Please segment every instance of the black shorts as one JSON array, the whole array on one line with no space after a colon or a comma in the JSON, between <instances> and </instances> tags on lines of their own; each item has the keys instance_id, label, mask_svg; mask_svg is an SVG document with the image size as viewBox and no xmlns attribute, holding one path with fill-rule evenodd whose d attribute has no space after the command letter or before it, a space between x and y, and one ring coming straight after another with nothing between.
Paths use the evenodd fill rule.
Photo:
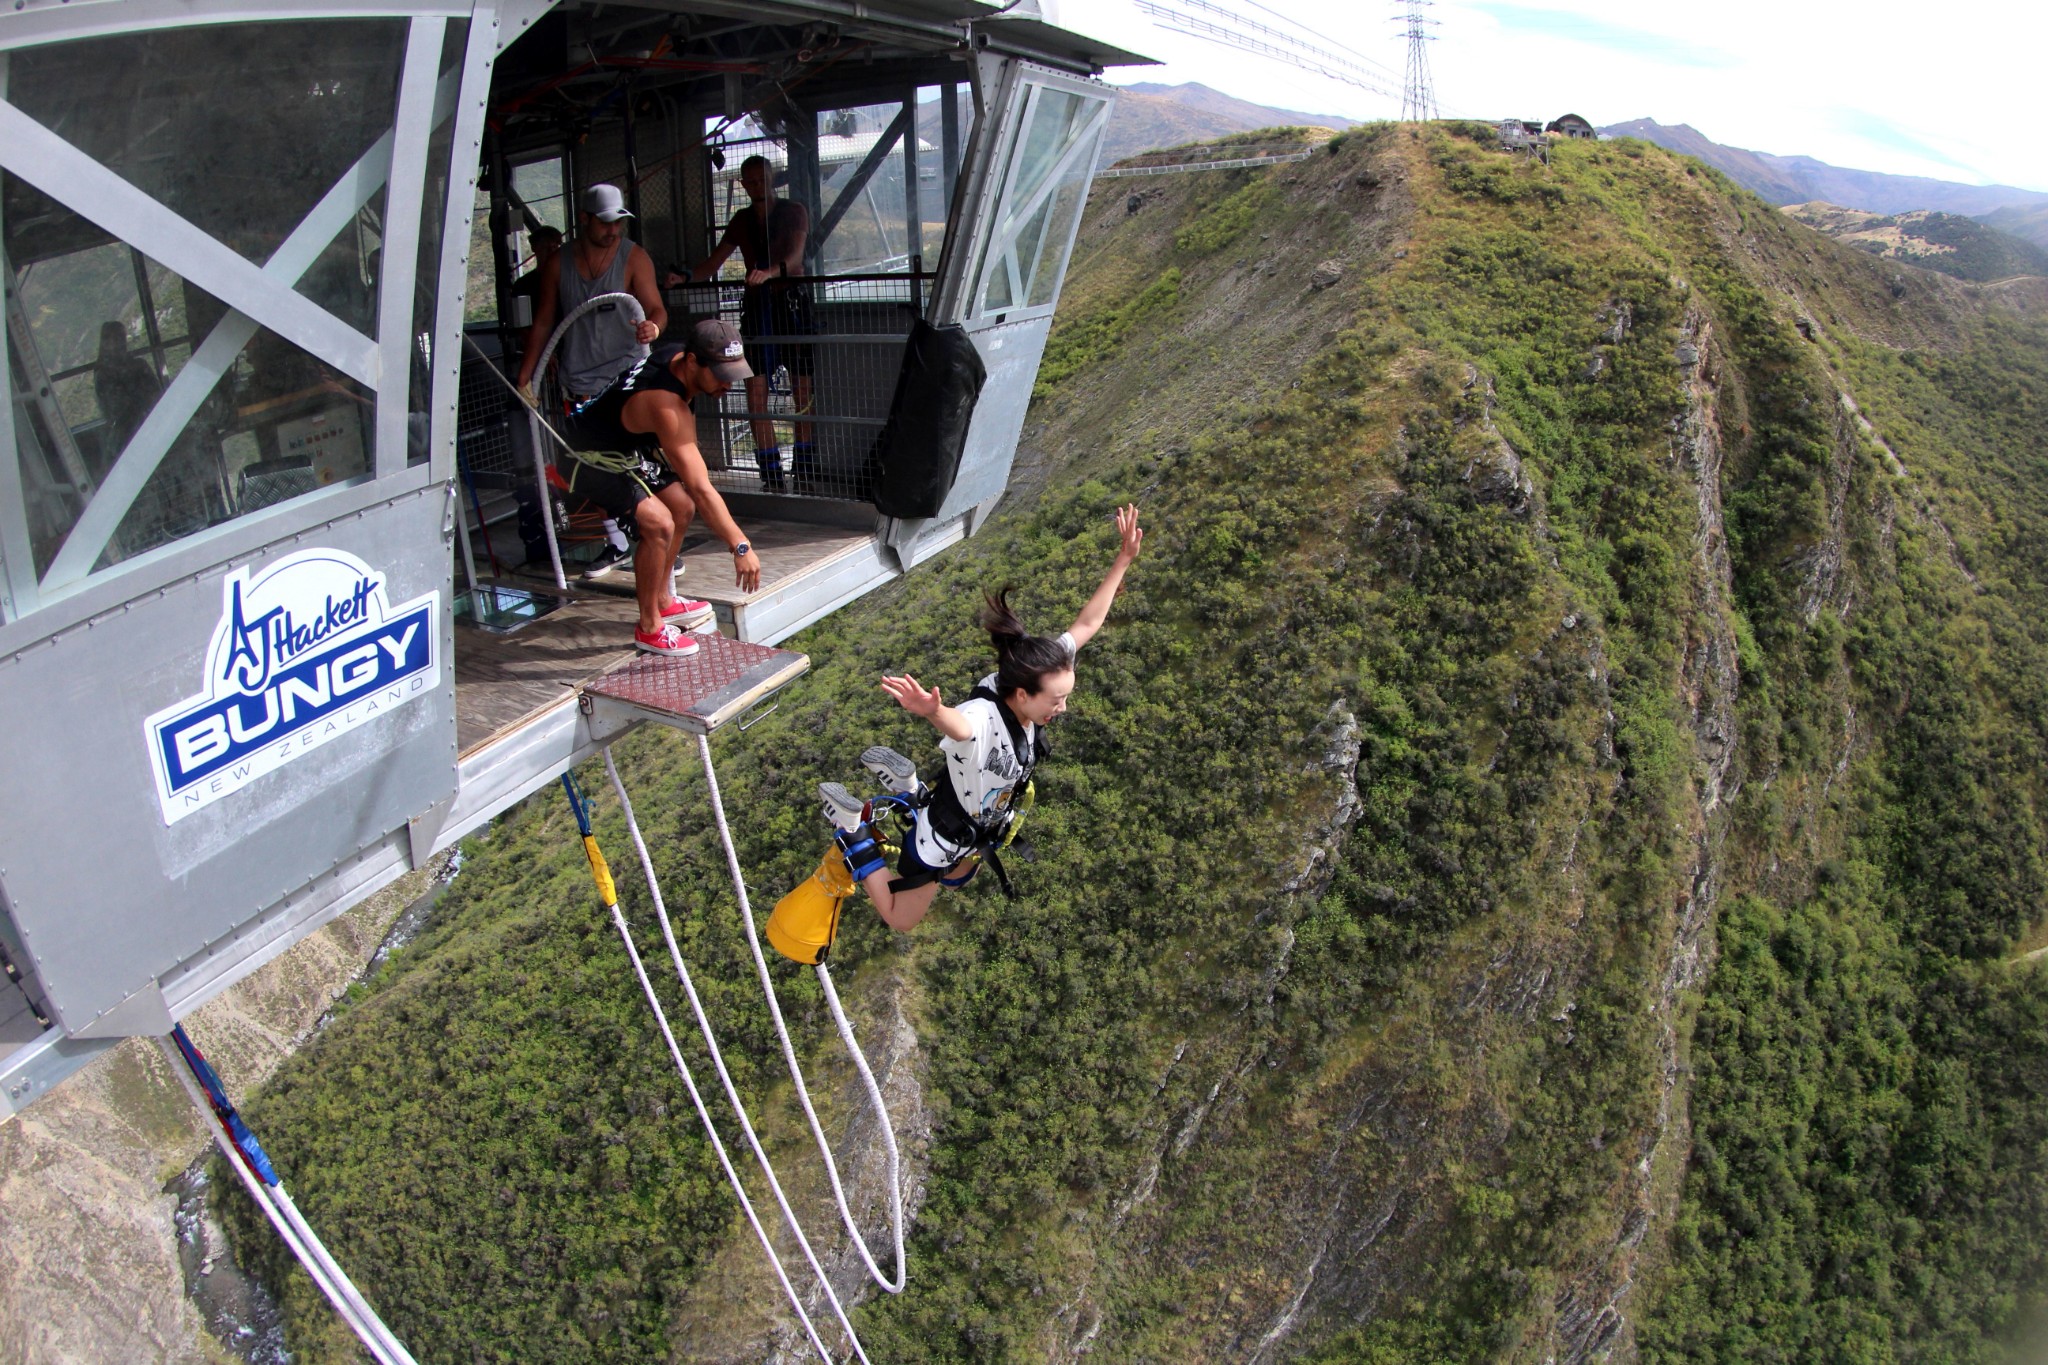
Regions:
<instances>
[{"instance_id":1,"label":"black shorts","mask_svg":"<svg viewBox=\"0 0 2048 1365\"><path fill-rule=\"evenodd\" d=\"M779 288L769 286L748 290L743 299L742 331L749 366L757 375L770 379L778 366L786 367L793 378L814 373L814 345L792 339L813 336L817 330L808 288L797 284Z\"/></svg>"},{"instance_id":2,"label":"black shorts","mask_svg":"<svg viewBox=\"0 0 2048 1365\"><path fill-rule=\"evenodd\" d=\"M965 854L948 862L944 867L934 868L924 862L918 853L915 825L904 836L897 864L897 875L889 884L892 893L908 891L945 879L951 868L963 861L975 860L964 877L956 885L971 879L980 864L975 853Z\"/></svg>"},{"instance_id":3,"label":"black shorts","mask_svg":"<svg viewBox=\"0 0 2048 1365\"><path fill-rule=\"evenodd\" d=\"M556 467L573 496L583 498L601 507L609 517L628 523L633 520L638 503L679 482L673 470L665 463L642 457L637 469L621 473L588 465L562 454L557 457Z\"/></svg>"}]
</instances>

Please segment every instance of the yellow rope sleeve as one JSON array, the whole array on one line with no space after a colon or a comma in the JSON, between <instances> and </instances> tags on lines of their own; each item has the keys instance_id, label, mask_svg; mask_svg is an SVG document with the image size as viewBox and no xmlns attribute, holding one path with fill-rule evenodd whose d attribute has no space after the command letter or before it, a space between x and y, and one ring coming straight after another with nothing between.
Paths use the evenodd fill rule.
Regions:
<instances>
[{"instance_id":1,"label":"yellow rope sleeve","mask_svg":"<svg viewBox=\"0 0 2048 1365\"><path fill-rule=\"evenodd\" d=\"M610 869L593 836L587 835L582 839L599 893L608 908L618 904L617 892Z\"/></svg>"}]
</instances>

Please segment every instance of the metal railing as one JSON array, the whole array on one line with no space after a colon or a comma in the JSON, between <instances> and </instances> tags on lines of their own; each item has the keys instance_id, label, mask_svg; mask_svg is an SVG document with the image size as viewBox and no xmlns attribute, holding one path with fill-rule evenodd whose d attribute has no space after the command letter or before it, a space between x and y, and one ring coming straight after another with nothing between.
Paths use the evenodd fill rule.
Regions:
<instances>
[{"instance_id":1,"label":"metal railing","mask_svg":"<svg viewBox=\"0 0 2048 1365\"><path fill-rule=\"evenodd\" d=\"M700 318L716 316L740 328L757 380L735 387L709 411L699 410L699 442L721 490L855 501L871 498L871 461L894 394L904 345L913 324L928 308L934 276L926 272L797 277L781 295L723 280L679 287L666 292L672 333Z\"/></svg>"},{"instance_id":2,"label":"metal railing","mask_svg":"<svg viewBox=\"0 0 2048 1365\"><path fill-rule=\"evenodd\" d=\"M700 318L718 317L740 328L759 381L698 404L698 437L715 485L725 492L856 502L871 498L871 461L893 397L908 331L928 309L934 275L910 272L797 277L786 288L797 301L779 305L733 279L672 287L663 294L669 315L664 340L678 340ZM456 435L465 509L473 523L507 516L506 500L520 501L519 537L531 552L542 530L539 508L525 506L534 460L524 412L477 355L465 347ZM602 518L570 504L556 522L565 557L578 563L601 555ZM510 329L476 329L469 333L495 363L516 374L517 338ZM498 556L513 550L514 541L503 534L488 542Z\"/></svg>"},{"instance_id":3,"label":"metal railing","mask_svg":"<svg viewBox=\"0 0 2048 1365\"><path fill-rule=\"evenodd\" d=\"M1187 172L1247 168L1307 160L1314 154L1312 149L1291 153L1239 159L1191 162L1168 165L1114 167L1097 173L1097 179L1163 175Z\"/></svg>"}]
</instances>

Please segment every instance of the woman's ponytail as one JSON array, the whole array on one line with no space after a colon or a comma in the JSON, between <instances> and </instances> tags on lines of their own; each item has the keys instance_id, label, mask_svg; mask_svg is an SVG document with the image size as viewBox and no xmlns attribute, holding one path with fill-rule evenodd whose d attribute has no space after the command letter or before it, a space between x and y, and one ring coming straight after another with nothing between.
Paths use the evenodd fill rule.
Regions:
<instances>
[{"instance_id":1,"label":"woman's ponytail","mask_svg":"<svg viewBox=\"0 0 2048 1365\"><path fill-rule=\"evenodd\" d=\"M1042 688L1044 674L1070 669L1073 665L1073 653L1058 639L1030 635L1007 601L1010 587L1006 586L1000 592L985 595L985 604L979 615L979 623L989 634L997 655L996 692L1002 698L1019 689L1035 696Z\"/></svg>"}]
</instances>

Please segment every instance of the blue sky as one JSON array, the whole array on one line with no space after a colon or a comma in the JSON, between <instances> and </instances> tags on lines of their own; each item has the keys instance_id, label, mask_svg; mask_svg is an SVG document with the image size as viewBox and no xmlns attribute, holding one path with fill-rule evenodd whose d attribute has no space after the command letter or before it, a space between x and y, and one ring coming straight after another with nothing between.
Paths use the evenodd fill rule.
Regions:
<instances>
[{"instance_id":1,"label":"blue sky","mask_svg":"<svg viewBox=\"0 0 2048 1365\"><path fill-rule=\"evenodd\" d=\"M1569 110L1604 125L1646 116L1666 124L1689 123L1716 142L1786 155L1803 154L1843 166L1974 183L2000 183L2048 192L2048 161L2035 100L2048 47L2048 5L2032 0L1999 9L1973 7L1967 20L1896 0L1724 0L1715 5L1648 0L1438 0L1427 13L1438 22L1429 54L1439 105L1447 116L1550 118ZM1165 61L1164 67L1111 69L1110 80L1196 81L1258 103L1364 119L1396 116L1405 49L1395 4L1375 0L1208 0L1278 30L1293 20L1339 45L1338 54L1384 76L1391 95L1321 78L1282 63L1159 29L1128 0L1040 0L1054 21L1105 35Z\"/></svg>"}]
</instances>

